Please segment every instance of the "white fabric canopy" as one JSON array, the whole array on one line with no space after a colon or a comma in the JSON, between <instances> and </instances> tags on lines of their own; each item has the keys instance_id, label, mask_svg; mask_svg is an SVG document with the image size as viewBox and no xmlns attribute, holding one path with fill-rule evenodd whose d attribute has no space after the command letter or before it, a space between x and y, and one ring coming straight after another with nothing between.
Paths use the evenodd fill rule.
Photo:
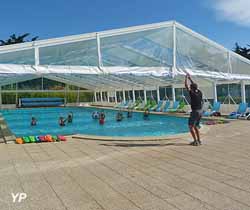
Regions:
<instances>
[{"instance_id":1,"label":"white fabric canopy","mask_svg":"<svg viewBox=\"0 0 250 210\"><path fill-rule=\"evenodd\" d=\"M209 83L216 82L239 80L250 80L250 61L242 57L178 23L172 21L161 23L132 27L101 32L66 37L32 42L0 47L0 86L41 77L63 82L92 90L137 89L148 88L171 85L183 84L183 76L188 72L197 79L200 86L205 86Z\"/></svg>"}]
</instances>

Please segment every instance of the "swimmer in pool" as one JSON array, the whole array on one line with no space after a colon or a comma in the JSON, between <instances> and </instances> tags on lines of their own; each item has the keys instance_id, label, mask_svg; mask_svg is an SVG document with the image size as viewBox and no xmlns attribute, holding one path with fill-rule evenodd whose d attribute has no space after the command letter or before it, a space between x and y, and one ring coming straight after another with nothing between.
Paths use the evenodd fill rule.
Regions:
<instances>
[{"instance_id":1,"label":"swimmer in pool","mask_svg":"<svg viewBox=\"0 0 250 210\"><path fill-rule=\"evenodd\" d=\"M120 111L119 111L116 116L116 121L118 121L118 122L123 120L123 113Z\"/></svg>"},{"instance_id":2,"label":"swimmer in pool","mask_svg":"<svg viewBox=\"0 0 250 210\"><path fill-rule=\"evenodd\" d=\"M72 123L73 121L73 112L69 112L67 120L68 123Z\"/></svg>"},{"instance_id":3,"label":"swimmer in pool","mask_svg":"<svg viewBox=\"0 0 250 210\"><path fill-rule=\"evenodd\" d=\"M127 118L132 118L132 110L128 110L127 114Z\"/></svg>"},{"instance_id":4,"label":"swimmer in pool","mask_svg":"<svg viewBox=\"0 0 250 210\"><path fill-rule=\"evenodd\" d=\"M34 117L32 117L31 120L31 126L36 126L37 122L36 118Z\"/></svg>"},{"instance_id":5,"label":"swimmer in pool","mask_svg":"<svg viewBox=\"0 0 250 210\"><path fill-rule=\"evenodd\" d=\"M149 109L146 109L144 112L143 116L144 120L149 120Z\"/></svg>"},{"instance_id":6,"label":"swimmer in pool","mask_svg":"<svg viewBox=\"0 0 250 210\"><path fill-rule=\"evenodd\" d=\"M59 121L58 122L60 126L65 126L65 121L66 121L63 117L59 117Z\"/></svg>"},{"instance_id":7,"label":"swimmer in pool","mask_svg":"<svg viewBox=\"0 0 250 210\"><path fill-rule=\"evenodd\" d=\"M99 119L99 117L100 115L98 111L94 111L92 114L92 118L95 119Z\"/></svg>"}]
</instances>

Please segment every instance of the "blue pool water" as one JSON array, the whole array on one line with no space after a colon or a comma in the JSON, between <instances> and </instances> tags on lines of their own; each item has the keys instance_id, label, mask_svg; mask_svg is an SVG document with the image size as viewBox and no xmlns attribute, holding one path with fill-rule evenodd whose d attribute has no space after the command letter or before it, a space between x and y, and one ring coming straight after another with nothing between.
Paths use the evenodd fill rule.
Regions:
<instances>
[{"instance_id":1,"label":"blue pool water","mask_svg":"<svg viewBox=\"0 0 250 210\"><path fill-rule=\"evenodd\" d=\"M120 122L116 122L115 118L117 111L113 110L104 110L106 117L105 124L100 126L98 120L93 120L91 116L92 112L100 109L90 108L36 108L34 109L27 109L5 110L1 111L10 129L17 137L31 135L44 135L48 134L55 135L62 134L60 135L83 134L93 135L112 136L156 136L171 135L186 132L188 131L187 123L187 119L178 117L168 116L163 116L150 114L149 120L143 120L143 113L133 113L133 117L128 119L125 112L124 113L125 119ZM62 127L58 125L58 118L61 116L67 117L67 115L71 110L74 114L73 123ZM37 126L30 126L31 116L37 117Z\"/></svg>"}]
</instances>

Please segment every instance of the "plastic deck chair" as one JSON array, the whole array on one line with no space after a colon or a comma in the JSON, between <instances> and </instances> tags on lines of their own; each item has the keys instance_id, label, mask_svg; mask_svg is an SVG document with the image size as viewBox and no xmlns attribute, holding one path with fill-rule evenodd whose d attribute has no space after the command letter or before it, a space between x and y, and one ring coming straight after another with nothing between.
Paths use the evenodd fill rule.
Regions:
<instances>
[{"instance_id":1,"label":"plastic deck chair","mask_svg":"<svg viewBox=\"0 0 250 210\"><path fill-rule=\"evenodd\" d=\"M203 115L206 116L212 116L213 113L218 112L219 112L221 104L220 102L214 102L213 106L211 110L212 111L205 111Z\"/></svg>"},{"instance_id":2,"label":"plastic deck chair","mask_svg":"<svg viewBox=\"0 0 250 210\"><path fill-rule=\"evenodd\" d=\"M180 102L179 101L175 101L173 104L173 107L167 110L170 112L176 112L178 109L180 105Z\"/></svg>"},{"instance_id":3,"label":"plastic deck chair","mask_svg":"<svg viewBox=\"0 0 250 210\"><path fill-rule=\"evenodd\" d=\"M150 111L158 111L159 109L159 112L162 106L163 102L161 99L156 106L151 108Z\"/></svg>"},{"instance_id":4,"label":"plastic deck chair","mask_svg":"<svg viewBox=\"0 0 250 210\"><path fill-rule=\"evenodd\" d=\"M170 104L170 101L166 101L166 102L162 110L164 112L168 112Z\"/></svg>"},{"instance_id":5,"label":"plastic deck chair","mask_svg":"<svg viewBox=\"0 0 250 210\"><path fill-rule=\"evenodd\" d=\"M246 111L248 107L248 104L246 103L240 103L238 108L237 112L233 112L229 114L231 115L227 116L231 119L236 119L245 114Z\"/></svg>"},{"instance_id":6,"label":"plastic deck chair","mask_svg":"<svg viewBox=\"0 0 250 210\"><path fill-rule=\"evenodd\" d=\"M180 102L178 107L175 109L171 109L168 111L173 112L181 112L182 111L183 113L184 109L185 105L186 105L184 101Z\"/></svg>"}]
</instances>

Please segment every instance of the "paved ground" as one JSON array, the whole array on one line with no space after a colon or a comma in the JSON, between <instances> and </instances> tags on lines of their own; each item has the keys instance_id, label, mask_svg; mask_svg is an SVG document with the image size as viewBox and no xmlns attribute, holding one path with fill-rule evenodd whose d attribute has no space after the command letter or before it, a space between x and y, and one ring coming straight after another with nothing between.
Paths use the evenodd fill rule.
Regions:
<instances>
[{"instance_id":1,"label":"paved ground","mask_svg":"<svg viewBox=\"0 0 250 210\"><path fill-rule=\"evenodd\" d=\"M187 139L182 139L167 141L122 142L116 141L100 141L71 139L67 142L20 145L8 144L0 144L0 210L10 209L49 210L134 210L214 210L218 209L229 210L250 210L250 136L249 122L243 121L238 121L227 125L211 126L210 130L204 138L204 144L198 148L187 145ZM22 192L27 193L27 199L19 203L13 203L11 193L17 193Z\"/></svg>"}]
</instances>

